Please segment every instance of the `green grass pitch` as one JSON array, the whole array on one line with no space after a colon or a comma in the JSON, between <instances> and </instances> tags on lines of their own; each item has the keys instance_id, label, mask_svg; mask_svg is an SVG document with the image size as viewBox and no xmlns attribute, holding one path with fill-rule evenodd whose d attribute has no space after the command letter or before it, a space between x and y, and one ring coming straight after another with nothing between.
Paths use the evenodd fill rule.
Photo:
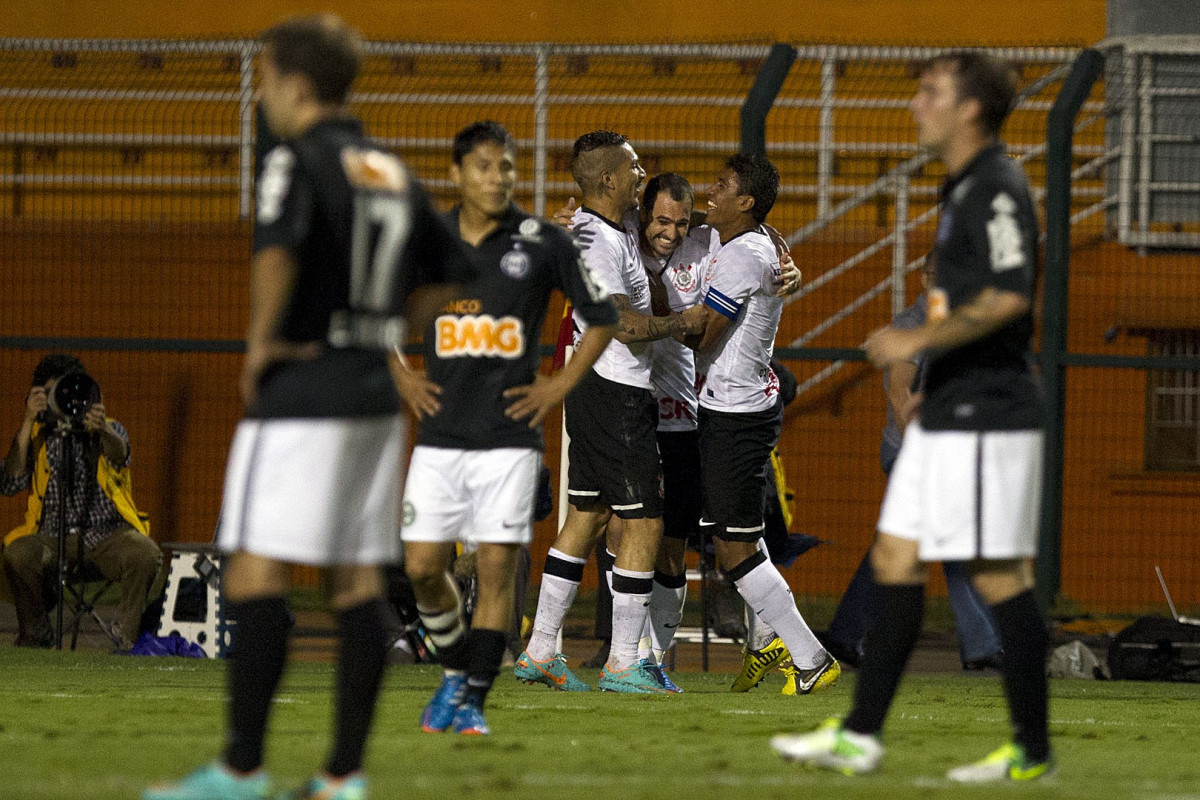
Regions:
<instances>
[{"instance_id":1,"label":"green grass pitch","mask_svg":"<svg viewBox=\"0 0 1200 800\"><path fill-rule=\"evenodd\" d=\"M770 734L808 729L848 708L854 675L848 672L831 691L800 699L781 696L778 672L750 695L729 694L730 674L677 673L686 693L679 696L621 696L597 692L569 694L523 685L502 673L487 711L494 736L485 739L420 733L416 719L439 678L435 667L390 667L367 760L373 798L627 798L657 796L698 800L705 798L801 797L813 798L956 798L983 797L1200 799L1200 685L1053 681L1052 733L1059 761L1059 774L1049 782L1019 786L963 788L945 782L946 769L979 758L1006 740L1009 728L1002 692L996 677L907 677L888 723L884 764L877 774L855 778L808 771L781 761L766 747ZM224 719L224 669L220 662L25 651L0 647L0 667L5 681L0 710L0 798L62 800L136 798L146 783L177 776L219 753ZM278 788L299 783L322 763L328 746L332 668L321 663L292 664L273 712L267 762ZM598 675L583 669L579 675L593 683Z\"/></svg>"}]
</instances>

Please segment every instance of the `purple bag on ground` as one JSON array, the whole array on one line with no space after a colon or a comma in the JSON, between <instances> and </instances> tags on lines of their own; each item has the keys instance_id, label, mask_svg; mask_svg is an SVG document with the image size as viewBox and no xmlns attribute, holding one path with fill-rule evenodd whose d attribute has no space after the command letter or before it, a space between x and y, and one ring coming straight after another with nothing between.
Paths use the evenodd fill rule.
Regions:
<instances>
[{"instance_id":1,"label":"purple bag on ground","mask_svg":"<svg viewBox=\"0 0 1200 800\"><path fill-rule=\"evenodd\" d=\"M193 643L174 633L165 637L155 636L148 632L141 634L134 646L130 649L129 655L140 656L174 656L194 658L203 658L207 657L203 649L197 644Z\"/></svg>"}]
</instances>

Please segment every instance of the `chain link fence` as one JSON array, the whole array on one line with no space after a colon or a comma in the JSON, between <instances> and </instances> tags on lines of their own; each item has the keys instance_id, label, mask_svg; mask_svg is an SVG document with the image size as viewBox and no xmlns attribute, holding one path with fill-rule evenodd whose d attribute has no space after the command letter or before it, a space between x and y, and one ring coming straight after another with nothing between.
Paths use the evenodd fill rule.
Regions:
<instances>
[{"instance_id":1,"label":"chain link fence","mask_svg":"<svg viewBox=\"0 0 1200 800\"><path fill-rule=\"evenodd\" d=\"M245 41L0 41L0 249L6 263L0 294L5 324L0 341L0 422L18 426L32 365L49 349L68 349L80 354L105 390L106 406L132 431L138 502L152 514L158 540L206 541L216 521L226 448L240 412L235 386L245 322L254 171L256 46ZM794 527L833 542L804 556L789 576L799 593L838 595L871 538L884 484L877 453L885 409L880 379L856 350L867 334L916 298L917 272L932 241L940 170L919 153L907 107L926 48L800 47L766 122L766 146L783 176L783 192L769 221L788 237L808 286L785 310L778 351L803 388L789 412L781 447L796 501ZM771 50L767 44L641 46L373 44L351 106L372 133L409 162L444 206L452 200L447 174L453 132L479 118L505 123L519 140L518 203L539 213L552 212L576 191L569 174L570 145L578 135L603 126L629 135L649 173L679 171L702 193L729 155L741 149L741 108ZM1113 90L1101 82L1086 100L1074 139L1070 207L1079 231L1072 269L1072 341L1113 353L1185 347L1125 318L1077 323L1075 313L1100 320L1092 295L1138 308L1119 281L1143 280L1159 289L1179 272L1106 268L1106 279L1086 280L1095 249L1114 252L1113 265L1153 243L1121 239L1120 180L1139 185L1146 161L1123 152L1124 129L1145 110L1114 118ZM1064 575L1064 593L1099 611L1150 601L1103 565L1130 552L1129 541L1074 513L1077 507L1096 508L1096 520L1118 519L1113 502L1144 521L1143 501L1095 488L1085 478L1112 460L1089 443L1099 440L1143 441L1131 415L1149 396L1144 390L1098 393L1123 407L1069 414L1064 491ZM1023 97L1005 132L1012 156L1022 161L1041 199L1046 187L1046 117L1076 51L1031 47L997 51L1018 66ZM1130 229L1189 231L1188 205L1153 191L1149 206L1136 199L1129 209ZM1101 368L1071 367L1071 393L1088 383L1115 386ZM1166 416L1154 435L1175 441L1179 427ZM556 464L557 430L550 423L547 460ZM537 530L537 548L547 547L554 531L543 524ZM1180 395L1164 384L1155 401L1167 405ZM1125 367L1128 388L1150 374ZM1108 345L1086 325L1118 332ZM14 525L24 504L7 502ZM1154 140L1159 155L1180 143Z\"/></svg>"}]
</instances>

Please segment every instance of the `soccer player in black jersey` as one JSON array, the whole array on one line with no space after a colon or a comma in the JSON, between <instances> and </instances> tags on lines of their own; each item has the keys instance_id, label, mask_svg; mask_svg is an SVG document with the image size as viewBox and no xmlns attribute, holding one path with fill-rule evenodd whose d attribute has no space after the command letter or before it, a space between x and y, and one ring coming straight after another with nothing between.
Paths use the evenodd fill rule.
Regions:
<instances>
[{"instance_id":1,"label":"soccer player in black jersey","mask_svg":"<svg viewBox=\"0 0 1200 800\"><path fill-rule=\"evenodd\" d=\"M786 758L825 766L849 774L874 770L883 755L878 736L921 626L928 561L968 561L974 585L991 608L1003 644L1003 674L1015 739L977 763L951 770L947 778L958 782L1023 781L1043 777L1054 769L1047 728L1046 627L1032 589L1040 501L1042 444L1040 391L1029 364L1033 293L1036 279L1038 232L1033 202L1022 170L1006 156L998 135L1016 92L1009 67L980 52L957 52L934 57L921 73L918 91L911 104L920 142L944 162L947 169L935 246L937 272L924 325L911 330L881 329L864 346L871 361L883 368L925 351L930 362L918 419L909 425L889 481L871 557L878 585L876 617L863 643L864 655L850 715L809 735L776 737L771 744Z\"/></svg>"},{"instance_id":2,"label":"soccer player in black jersey","mask_svg":"<svg viewBox=\"0 0 1200 800\"><path fill-rule=\"evenodd\" d=\"M419 320L454 296L475 273L458 242L435 213L425 193L394 155L372 144L343 107L360 62L360 37L334 16L295 17L272 28L263 35L260 98L271 129L283 141L267 155L258 190L247 351L241 385L247 409L231 447L218 540L226 559L222 587L235 625L229 664L229 725L224 757L173 784L146 789L147 800L235 800L268 796L269 780L261 765L268 712L285 663L287 635L293 620L285 602L289 562L329 568L330 599L340 632L336 686L336 736L329 762L296 796L348 800L366 795L361 764L388 648L380 564L396 560L400 471L404 448L398 395L386 361L394 346L404 342L407 320Z\"/></svg>"},{"instance_id":3,"label":"soccer player in black jersey","mask_svg":"<svg viewBox=\"0 0 1200 800\"><path fill-rule=\"evenodd\" d=\"M407 478L404 509L405 562L424 624L436 645L444 671L443 682L421 717L422 728L430 733L451 728L461 734L489 734L482 711L487 694L499 670L513 613L514 577L520 548L530 542L538 473L542 460L542 420L577 384L608 345L618 322L615 307L593 278L574 239L557 226L521 212L511 201L516 182L516 147L507 130L495 122L477 122L460 131L454 139L451 178L459 188L459 203L449 215L449 223L467 246L480 276L426 328L424 343L425 375L403 367L397 372L401 393L421 423ZM589 325L572 359L553 377L538 376L538 339L552 289L560 290ZM477 547L478 596L469 632L464 624L462 603L449 569L456 542Z\"/></svg>"}]
</instances>

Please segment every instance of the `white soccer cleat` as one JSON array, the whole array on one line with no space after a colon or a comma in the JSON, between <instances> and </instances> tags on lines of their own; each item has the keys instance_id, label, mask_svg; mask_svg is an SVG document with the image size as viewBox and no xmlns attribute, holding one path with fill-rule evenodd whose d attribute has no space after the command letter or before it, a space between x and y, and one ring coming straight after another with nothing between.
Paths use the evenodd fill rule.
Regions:
<instances>
[{"instance_id":1,"label":"white soccer cleat","mask_svg":"<svg viewBox=\"0 0 1200 800\"><path fill-rule=\"evenodd\" d=\"M777 735L771 739L770 746L784 759L836 771L848 776L871 772L877 768L883 755L883 746L876 736L852 732L844 729L840 720L828 719L816 731L806 734Z\"/></svg>"},{"instance_id":2,"label":"white soccer cleat","mask_svg":"<svg viewBox=\"0 0 1200 800\"><path fill-rule=\"evenodd\" d=\"M1022 747L1014 743L1009 743L999 748L978 762L951 770L947 774L948 780L959 783L984 783L1006 781L1030 781L1052 776L1056 770L1053 757L1041 762L1034 762L1027 758Z\"/></svg>"}]
</instances>

